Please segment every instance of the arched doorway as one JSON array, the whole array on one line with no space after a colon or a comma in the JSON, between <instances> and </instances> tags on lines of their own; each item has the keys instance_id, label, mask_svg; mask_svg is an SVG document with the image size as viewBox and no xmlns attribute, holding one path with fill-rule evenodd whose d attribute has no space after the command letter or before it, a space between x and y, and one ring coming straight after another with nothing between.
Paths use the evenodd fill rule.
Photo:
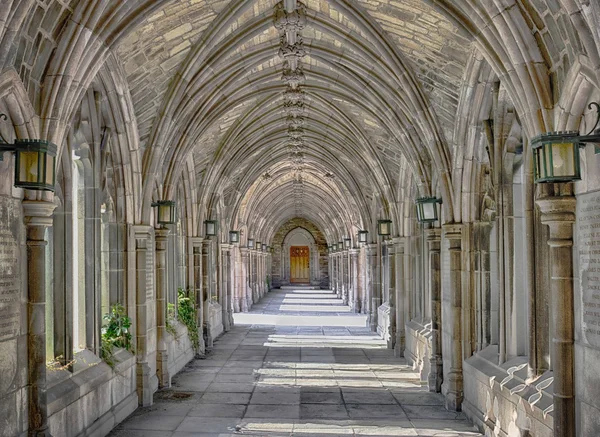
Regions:
<instances>
[{"instance_id":1,"label":"arched doorway","mask_svg":"<svg viewBox=\"0 0 600 437\"><path fill-rule=\"evenodd\" d=\"M283 284L302 284L319 285L320 273L319 274L318 250L316 242L313 235L304 228L298 227L289 232L284 239L282 246L282 256L281 275Z\"/></svg>"},{"instance_id":2,"label":"arched doorway","mask_svg":"<svg viewBox=\"0 0 600 437\"><path fill-rule=\"evenodd\" d=\"M290 246L290 282L293 284L310 284L310 248L307 246Z\"/></svg>"}]
</instances>

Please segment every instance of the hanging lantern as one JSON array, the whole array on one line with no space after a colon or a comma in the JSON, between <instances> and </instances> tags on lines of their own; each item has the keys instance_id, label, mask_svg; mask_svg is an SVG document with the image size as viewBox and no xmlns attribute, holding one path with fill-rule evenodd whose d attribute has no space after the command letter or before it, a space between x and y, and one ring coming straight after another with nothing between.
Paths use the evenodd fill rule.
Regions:
<instances>
[{"instance_id":1,"label":"hanging lantern","mask_svg":"<svg viewBox=\"0 0 600 437\"><path fill-rule=\"evenodd\" d=\"M391 229L392 221L388 219L381 219L383 220L378 220L378 235L381 236L390 236L391 234Z\"/></svg>"},{"instance_id":2,"label":"hanging lantern","mask_svg":"<svg viewBox=\"0 0 600 437\"><path fill-rule=\"evenodd\" d=\"M229 234L229 243L232 244L238 244L240 241L240 232L238 231L230 231Z\"/></svg>"},{"instance_id":3,"label":"hanging lantern","mask_svg":"<svg viewBox=\"0 0 600 437\"><path fill-rule=\"evenodd\" d=\"M163 225L176 223L177 219L176 208L176 204L174 201L164 200L159 201L155 202L150 206L157 208L157 223Z\"/></svg>"},{"instance_id":4,"label":"hanging lantern","mask_svg":"<svg viewBox=\"0 0 600 437\"><path fill-rule=\"evenodd\" d=\"M254 239L250 238L249 237L247 244L248 248L250 249L254 249L255 242Z\"/></svg>"},{"instance_id":5,"label":"hanging lantern","mask_svg":"<svg viewBox=\"0 0 600 437\"><path fill-rule=\"evenodd\" d=\"M256 249L257 251L261 251L262 249L262 243L260 242L256 242L255 245L256 245Z\"/></svg>"},{"instance_id":6,"label":"hanging lantern","mask_svg":"<svg viewBox=\"0 0 600 437\"><path fill-rule=\"evenodd\" d=\"M328 253L332 253L332 245L328 245Z\"/></svg>"},{"instance_id":7,"label":"hanging lantern","mask_svg":"<svg viewBox=\"0 0 600 437\"><path fill-rule=\"evenodd\" d=\"M350 249L351 247L351 239L350 237L346 237L344 240L344 248L346 249Z\"/></svg>"},{"instance_id":8,"label":"hanging lantern","mask_svg":"<svg viewBox=\"0 0 600 437\"><path fill-rule=\"evenodd\" d=\"M2 159L3 152L9 151L15 153L15 175L14 186L22 188L36 190L44 190L54 192L55 178L55 170L57 147L55 144L44 140L35 140L25 139L23 140L16 140L14 144L0 143L0 162Z\"/></svg>"},{"instance_id":9,"label":"hanging lantern","mask_svg":"<svg viewBox=\"0 0 600 437\"><path fill-rule=\"evenodd\" d=\"M368 231L364 230L359 230L358 233L358 242L359 244L363 244L367 243L368 235Z\"/></svg>"},{"instance_id":10,"label":"hanging lantern","mask_svg":"<svg viewBox=\"0 0 600 437\"><path fill-rule=\"evenodd\" d=\"M267 244L263 243L262 246L262 251L265 252L267 251Z\"/></svg>"},{"instance_id":11,"label":"hanging lantern","mask_svg":"<svg viewBox=\"0 0 600 437\"><path fill-rule=\"evenodd\" d=\"M204 221L205 231L205 236L208 237L213 237L217 235L217 224L215 220L206 220Z\"/></svg>"},{"instance_id":12,"label":"hanging lantern","mask_svg":"<svg viewBox=\"0 0 600 437\"><path fill-rule=\"evenodd\" d=\"M434 197L424 197L416 200L416 204L417 220L420 223L430 223L434 222L438 220L438 213L437 204L441 203L441 199L438 199Z\"/></svg>"},{"instance_id":13,"label":"hanging lantern","mask_svg":"<svg viewBox=\"0 0 600 437\"><path fill-rule=\"evenodd\" d=\"M532 140L532 147L534 155L534 177L536 183L553 182L570 182L581 179L580 154L579 150L582 145L578 132L574 131L562 132L550 133L538 136Z\"/></svg>"},{"instance_id":14,"label":"hanging lantern","mask_svg":"<svg viewBox=\"0 0 600 437\"><path fill-rule=\"evenodd\" d=\"M337 244L333 244L332 247L332 251L333 253L337 252Z\"/></svg>"}]
</instances>

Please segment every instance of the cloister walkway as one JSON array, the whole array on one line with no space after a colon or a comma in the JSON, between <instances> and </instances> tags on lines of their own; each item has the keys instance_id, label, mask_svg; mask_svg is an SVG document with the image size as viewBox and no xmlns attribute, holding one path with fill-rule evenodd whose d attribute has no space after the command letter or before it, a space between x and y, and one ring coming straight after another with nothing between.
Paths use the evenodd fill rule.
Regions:
<instances>
[{"instance_id":1,"label":"cloister walkway","mask_svg":"<svg viewBox=\"0 0 600 437\"><path fill-rule=\"evenodd\" d=\"M173 387L157 392L154 406L139 409L113 432L113 436L142 437L237 436L242 435L278 437L283 436L426 436L447 437L480 435L461 413L448 412L444 408L442 395L429 393L421 387L417 376L403 359L396 358L380 338L365 328L365 316L351 313L331 291L291 289L270 292L248 313L236 315L236 326L217 341L207 358L195 360L173 379Z\"/></svg>"}]
</instances>

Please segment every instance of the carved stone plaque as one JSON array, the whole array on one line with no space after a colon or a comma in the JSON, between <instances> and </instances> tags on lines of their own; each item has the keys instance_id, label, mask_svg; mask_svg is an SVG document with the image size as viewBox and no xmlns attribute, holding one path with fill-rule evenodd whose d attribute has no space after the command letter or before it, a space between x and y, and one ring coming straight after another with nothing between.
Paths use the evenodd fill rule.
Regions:
<instances>
[{"instance_id":1,"label":"carved stone plaque","mask_svg":"<svg viewBox=\"0 0 600 437\"><path fill-rule=\"evenodd\" d=\"M579 265L579 275L581 299L581 312L580 316L581 330L581 339L591 345L600 347L600 192L578 195L577 210L577 234Z\"/></svg>"},{"instance_id":2,"label":"carved stone plaque","mask_svg":"<svg viewBox=\"0 0 600 437\"><path fill-rule=\"evenodd\" d=\"M0 197L0 341L2 341L19 335L20 322L20 300L21 278L19 248L17 234L21 221L14 202Z\"/></svg>"}]
</instances>

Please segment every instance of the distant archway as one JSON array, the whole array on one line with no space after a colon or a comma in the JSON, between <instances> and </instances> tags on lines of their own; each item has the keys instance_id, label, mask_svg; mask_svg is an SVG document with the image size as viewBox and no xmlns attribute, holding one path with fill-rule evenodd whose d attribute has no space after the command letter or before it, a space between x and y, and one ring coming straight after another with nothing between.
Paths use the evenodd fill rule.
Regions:
<instances>
[{"instance_id":1,"label":"distant archway","mask_svg":"<svg viewBox=\"0 0 600 437\"><path fill-rule=\"evenodd\" d=\"M291 256L290 251L292 247L308 247L309 253L309 266L310 276L308 282L312 285L320 285L319 257L317 245L314 236L304 228L298 227L288 233L285 238L282 245L282 255L283 259L281 265L281 276L283 285L291 285Z\"/></svg>"}]
</instances>

